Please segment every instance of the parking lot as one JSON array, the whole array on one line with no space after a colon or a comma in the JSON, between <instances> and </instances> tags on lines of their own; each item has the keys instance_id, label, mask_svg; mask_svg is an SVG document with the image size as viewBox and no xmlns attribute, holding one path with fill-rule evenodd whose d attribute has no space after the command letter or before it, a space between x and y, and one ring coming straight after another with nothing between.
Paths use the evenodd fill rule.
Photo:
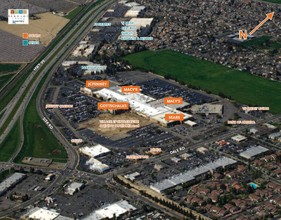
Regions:
<instances>
[{"instance_id":1,"label":"parking lot","mask_svg":"<svg viewBox=\"0 0 281 220\"><path fill-rule=\"evenodd\" d=\"M148 186L153 183L159 182L170 177L174 175L179 174L203 165L213 161L217 159L219 157L214 154L215 153L209 152L204 153L206 154L201 154L194 151L190 153L190 157L186 160L179 157L180 161L176 163L170 159L165 160L158 163L156 164L162 165L162 170L158 171L154 168L154 164L149 165L137 171L141 173L140 181L144 184Z\"/></svg>"},{"instance_id":2,"label":"parking lot","mask_svg":"<svg viewBox=\"0 0 281 220\"><path fill-rule=\"evenodd\" d=\"M11 199L11 195L16 194L20 197L26 195L30 198L33 197L38 194L46 188L51 183L44 180L46 176L47 175L31 174L27 174L27 177L22 181L10 190L7 193L0 197L0 201L1 207L0 211L3 211L12 207L19 203L20 203L20 199L12 201Z\"/></svg>"},{"instance_id":3,"label":"parking lot","mask_svg":"<svg viewBox=\"0 0 281 220\"><path fill-rule=\"evenodd\" d=\"M64 109L60 109L60 110L62 114L66 119L67 120L73 124L74 124L74 127L78 127L78 123L85 121L96 116L100 114L100 111L97 110L97 100L82 94L74 90L66 88L62 88L61 91L60 95L58 99L58 103L65 104L73 104L74 108Z\"/></svg>"},{"instance_id":4,"label":"parking lot","mask_svg":"<svg viewBox=\"0 0 281 220\"><path fill-rule=\"evenodd\" d=\"M82 217L87 215L93 211L103 206L117 201L121 199L120 197L113 192L108 190L105 186L101 186L95 185L91 183L90 185L86 185L82 190L76 193L72 196L64 194L63 190L52 196L54 202L48 208L53 208L59 211L61 215L75 217ZM46 202L41 202L41 206L46 206Z\"/></svg>"}]
</instances>

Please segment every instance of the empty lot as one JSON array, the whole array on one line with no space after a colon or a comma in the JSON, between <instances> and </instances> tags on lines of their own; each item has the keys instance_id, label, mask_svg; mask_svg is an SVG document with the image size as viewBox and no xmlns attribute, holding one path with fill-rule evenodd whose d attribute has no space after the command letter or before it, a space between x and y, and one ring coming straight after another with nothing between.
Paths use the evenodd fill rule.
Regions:
<instances>
[{"instance_id":1,"label":"empty lot","mask_svg":"<svg viewBox=\"0 0 281 220\"><path fill-rule=\"evenodd\" d=\"M29 25L17 25L16 27L13 25L8 25L7 22L3 22L5 21L0 22L0 29L10 33L17 36L22 37L22 33L38 34L42 34L40 40L44 46L48 45L50 42L57 34L68 22L69 20L65 18L55 15L51 13L43 13L36 16L40 17L40 19L36 20L30 20L30 21Z\"/></svg>"},{"instance_id":2,"label":"empty lot","mask_svg":"<svg viewBox=\"0 0 281 220\"><path fill-rule=\"evenodd\" d=\"M22 40L21 38L17 36L4 31L0 30L0 52L1 50L0 57L0 62L18 62L16 63L28 62L31 60L41 52L44 48L42 45L23 47L22 44ZM0 25L0 29L2 29L1 24Z\"/></svg>"},{"instance_id":3,"label":"empty lot","mask_svg":"<svg viewBox=\"0 0 281 220\"><path fill-rule=\"evenodd\" d=\"M109 113L102 114L95 118L89 120L80 124L80 128L88 128L93 130L97 133L104 136L109 137L114 140L120 139L128 136L127 133L128 132L137 128L100 128L100 120L139 120L139 123L140 127L146 126L147 125L151 123L148 119L142 117L134 113L128 112L125 113L117 115L113 115Z\"/></svg>"}]
</instances>

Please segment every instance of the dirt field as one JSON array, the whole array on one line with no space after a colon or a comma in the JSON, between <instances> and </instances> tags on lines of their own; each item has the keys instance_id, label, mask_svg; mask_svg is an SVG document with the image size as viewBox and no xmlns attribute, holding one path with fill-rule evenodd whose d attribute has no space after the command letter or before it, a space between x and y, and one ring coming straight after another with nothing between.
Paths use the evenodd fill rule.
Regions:
<instances>
[{"instance_id":1,"label":"dirt field","mask_svg":"<svg viewBox=\"0 0 281 220\"><path fill-rule=\"evenodd\" d=\"M42 19L34 20L29 20L30 24L28 25L10 25L5 21L0 21L0 30L2 30L22 38L22 33L38 34L42 34L40 39L43 45L45 46L49 44L50 42L63 27L67 24L69 20L65 18L55 15L52 14L48 12L46 13L38 14L38 16Z\"/></svg>"},{"instance_id":2,"label":"dirt field","mask_svg":"<svg viewBox=\"0 0 281 220\"><path fill-rule=\"evenodd\" d=\"M60 12L64 12L66 13L72 10L78 6L82 4L86 3L90 0L0 0L0 15L1 15L7 18L8 15L7 12L8 9L29 9L29 14L36 14L45 12L49 12L50 10L54 10Z\"/></svg>"},{"instance_id":3,"label":"dirt field","mask_svg":"<svg viewBox=\"0 0 281 220\"><path fill-rule=\"evenodd\" d=\"M40 45L32 45L25 47L22 46L22 38L17 36L1 30L1 26L0 29L0 62L7 63L23 63L30 62L33 58L37 56L44 50L44 46Z\"/></svg>"},{"instance_id":4,"label":"dirt field","mask_svg":"<svg viewBox=\"0 0 281 220\"><path fill-rule=\"evenodd\" d=\"M79 128L87 128L92 130L101 135L103 135L112 139L113 140L117 140L128 136L127 132L128 132L137 128L101 128L100 125L100 120L139 120L139 123L140 127L146 126L147 125L152 123L147 119L140 116L136 114L128 112L118 115L113 115L108 113L102 114L100 116L82 123L79 126Z\"/></svg>"},{"instance_id":5,"label":"dirt field","mask_svg":"<svg viewBox=\"0 0 281 220\"><path fill-rule=\"evenodd\" d=\"M26 2L30 4L38 6L44 8L48 10L53 10L57 11L68 12L73 9L79 5L80 4L76 2L71 0L23 0Z\"/></svg>"},{"instance_id":6,"label":"dirt field","mask_svg":"<svg viewBox=\"0 0 281 220\"><path fill-rule=\"evenodd\" d=\"M8 16L8 9L29 9L29 14L33 14L42 13L48 11L48 9L47 9L30 4L21 0L0 0L0 15L7 18Z\"/></svg>"}]
</instances>

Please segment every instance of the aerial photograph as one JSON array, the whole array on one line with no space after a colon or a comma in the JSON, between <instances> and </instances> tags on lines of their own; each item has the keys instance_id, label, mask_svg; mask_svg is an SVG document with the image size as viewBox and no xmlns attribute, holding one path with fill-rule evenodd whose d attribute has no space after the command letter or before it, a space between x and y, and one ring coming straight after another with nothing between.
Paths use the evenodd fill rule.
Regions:
<instances>
[{"instance_id":1,"label":"aerial photograph","mask_svg":"<svg viewBox=\"0 0 281 220\"><path fill-rule=\"evenodd\" d=\"M0 220L281 220L281 0L0 0Z\"/></svg>"}]
</instances>

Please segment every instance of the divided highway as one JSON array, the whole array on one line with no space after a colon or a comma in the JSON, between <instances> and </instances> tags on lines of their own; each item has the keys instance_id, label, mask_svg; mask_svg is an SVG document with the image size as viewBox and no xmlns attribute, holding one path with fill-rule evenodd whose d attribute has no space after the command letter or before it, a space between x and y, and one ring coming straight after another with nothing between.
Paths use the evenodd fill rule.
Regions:
<instances>
[{"instance_id":1,"label":"divided highway","mask_svg":"<svg viewBox=\"0 0 281 220\"><path fill-rule=\"evenodd\" d=\"M44 59L44 63L37 70L32 72L25 81L16 95L6 108L10 110L5 112L0 123L0 127L5 131L0 134L0 144L9 133L15 123L20 116L23 115L34 93L42 79L44 77L48 74L44 85L40 90L37 100L37 104L36 108L41 118L46 117L40 107L40 97L41 97L45 87L50 79L53 73L78 43L92 27L95 22L97 22L114 1L115 0L105 0L95 7L94 7L83 16L74 28L69 31L63 38L50 52ZM10 214L21 208L34 203L37 199L43 198L57 190L60 185L64 182L76 167L78 162L78 154L71 146L67 140L60 133L55 127L52 131L55 136L65 147L69 158L63 174L58 174L56 179L52 183L52 184L41 193L27 201L6 211L0 212L0 217L2 217ZM8 125L4 128L2 127L5 123ZM22 116L19 120L23 120ZM16 151L19 152L20 148ZM7 164L11 164L9 161Z\"/></svg>"},{"instance_id":2,"label":"divided highway","mask_svg":"<svg viewBox=\"0 0 281 220\"><path fill-rule=\"evenodd\" d=\"M101 4L94 8L84 15L74 28L69 31L63 38L50 52L43 60L44 60L40 66L37 71L32 71L19 90L16 95L6 107L10 111L6 111L2 117L0 123L0 130L3 131L0 136L0 144L8 134L19 116L23 113L33 94L39 83L46 73L50 75L52 74L51 69L55 64L59 65L62 60L61 58L66 56L73 48L78 41L88 32L92 24L98 20L98 19L111 3L115 1L111 0L104 0Z\"/></svg>"}]
</instances>

